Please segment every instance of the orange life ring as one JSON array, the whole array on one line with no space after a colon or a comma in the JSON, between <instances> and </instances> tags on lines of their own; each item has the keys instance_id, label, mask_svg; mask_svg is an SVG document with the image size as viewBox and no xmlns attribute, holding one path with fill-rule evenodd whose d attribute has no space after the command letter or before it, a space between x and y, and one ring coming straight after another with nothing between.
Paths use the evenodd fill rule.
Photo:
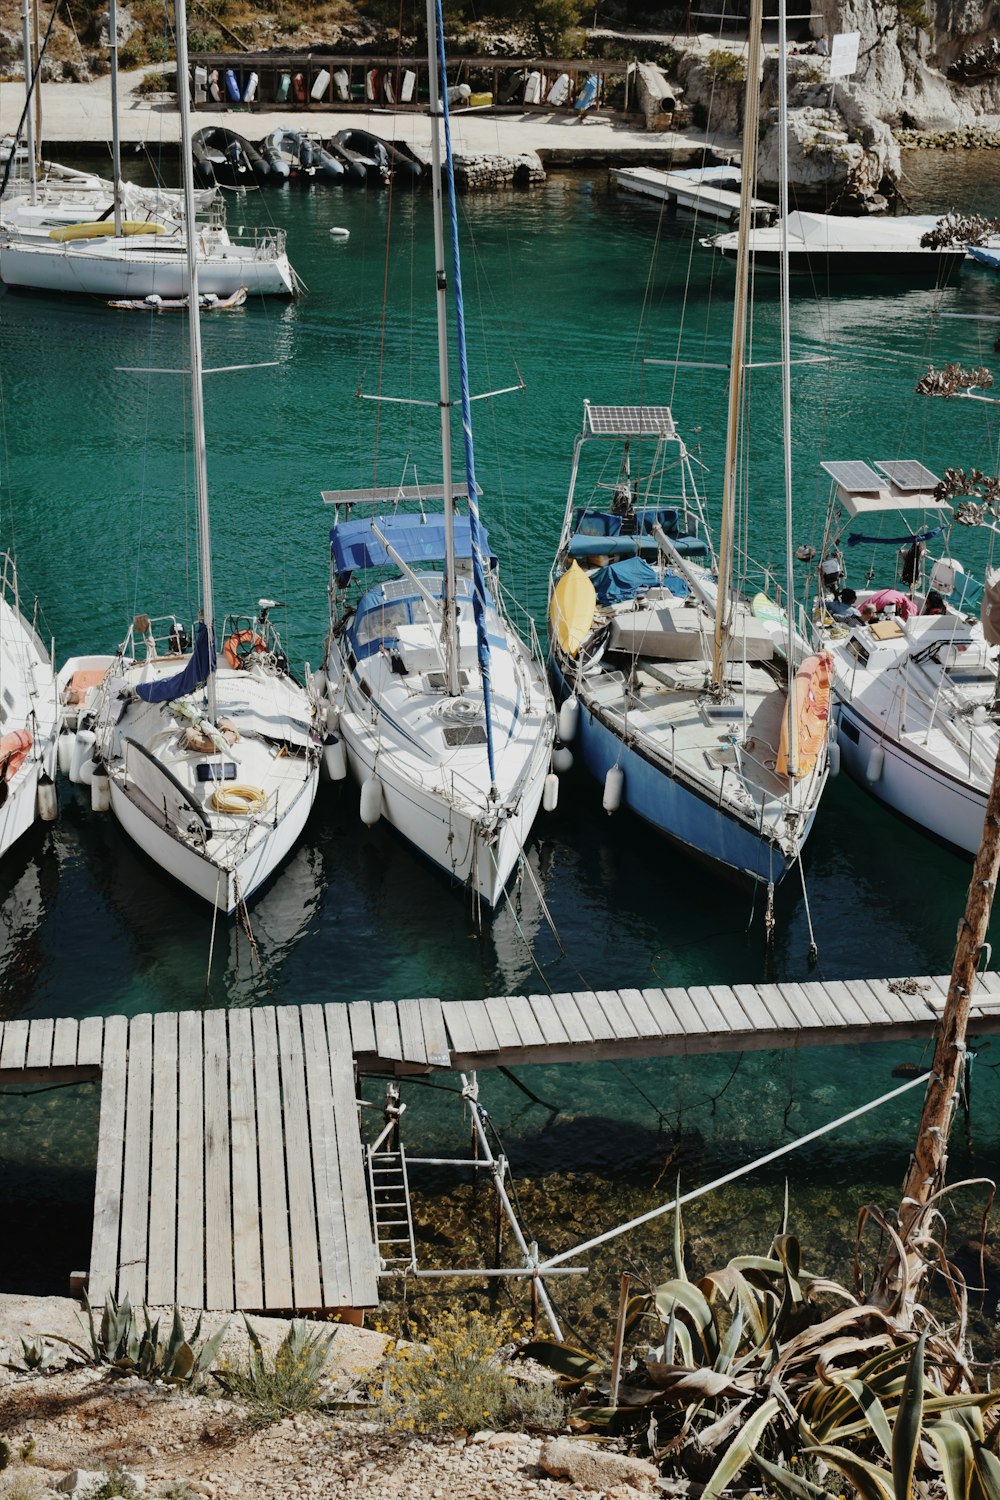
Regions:
<instances>
[{"instance_id":1,"label":"orange life ring","mask_svg":"<svg viewBox=\"0 0 1000 1500\"><path fill-rule=\"evenodd\" d=\"M228 665L234 669L239 668L251 652L262 653L267 651L267 644L261 636L252 630L248 629L233 633L223 644L223 654ZM247 649L240 651L241 645Z\"/></svg>"}]
</instances>

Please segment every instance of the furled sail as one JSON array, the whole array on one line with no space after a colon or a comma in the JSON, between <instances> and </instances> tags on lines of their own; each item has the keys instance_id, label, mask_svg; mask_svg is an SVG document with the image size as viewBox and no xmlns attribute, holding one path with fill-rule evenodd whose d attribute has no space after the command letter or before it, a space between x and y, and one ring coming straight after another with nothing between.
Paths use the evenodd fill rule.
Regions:
<instances>
[{"instance_id":1,"label":"furled sail","mask_svg":"<svg viewBox=\"0 0 1000 1500\"><path fill-rule=\"evenodd\" d=\"M170 677L138 685L136 691L139 697L148 703L166 703L190 694L198 685L206 680L216 667L216 654L214 640L210 639L206 625L202 621L197 628L194 646L189 660L180 672Z\"/></svg>"}]
</instances>

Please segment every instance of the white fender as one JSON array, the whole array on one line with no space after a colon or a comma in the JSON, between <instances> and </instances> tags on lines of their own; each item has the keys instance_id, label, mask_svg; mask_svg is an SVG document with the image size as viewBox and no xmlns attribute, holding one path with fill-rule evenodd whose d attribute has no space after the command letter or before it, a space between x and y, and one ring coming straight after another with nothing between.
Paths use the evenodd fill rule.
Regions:
<instances>
[{"instance_id":1,"label":"white fender","mask_svg":"<svg viewBox=\"0 0 1000 1500\"><path fill-rule=\"evenodd\" d=\"M80 772L82 765L91 758L93 747L96 741L96 737L92 731L79 729L73 739L69 772L69 777L72 782L79 784L81 779Z\"/></svg>"},{"instance_id":2,"label":"white fender","mask_svg":"<svg viewBox=\"0 0 1000 1500\"><path fill-rule=\"evenodd\" d=\"M47 822L55 822L58 812L58 796L54 782L48 774L43 772L37 781L36 795L38 815L41 820Z\"/></svg>"},{"instance_id":3,"label":"white fender","mask_svg":"<svg viewBox=\"0 0 1000 1500\"><path fill-rule=\"evenodd\" d=\"M340 709L335 703L328 701L325 706L325 714L323 722L325 728L326 734L339 734L341 714Z\"/></svg>"},{"instance_id":4,"label":"white fender","mask_svg":"<svg viewBox=\"0 0 1000 1500\"><path fill-rule=\"evenodd\" d=\"M61 774L68 776L70 771L74 741L74 735L63 731L57 738L57 759L58 769Z\"/></svg>"},{"instance_id":5,"label":"white fender","mask_svg":"<svg viewBox=\"0 0 1000 1500\"><path fill-rule=\"evenodd\" d=\"M542 804L545 812L553 812L557 807L559 795L559 781L558 776L550 772L545 778L543 785L543 793Z\"/></svg>"},{"instance_id":6,"label":"white fender","mask_svg":"<svg viewBox=\"0 0 1000 1500\"><path fill-rule=\"evenodd\" d=\"M347 765L346 754L343 740L334 734L329 734L324 741L322 752L322 768L324 776L331 781L339 781L345 779L347 775Z\"/></svg>"},{"instance_id":7,"label":"white fender","mask_svg":"<svg viewBox=\"0 0 1000 1500\"><path fill-rule=\"evenodd\" d=\"M873 785L881 778L884 766L884 748L878 744L873 749L870 755L866 769L866 780Z\"/></svg>"},{"instance_id":8,"label":"white fender","mask_svg":"<svg viewBox=\"0 0 1000 1500\"><path fill-rule=\"evenodd\" d=\"M579 718L579 701L574 694L565 699L559 710L558 721L558 729L559 737L565 746L571 744L575 737L577 730Z\"/></svg>"},{"instance_id":9,"label":"white fender","mask_svg":"<svg viewBox=\"0 0 1000 1500\"><path fill-rule=\"evenodd\" d=\"M572 769L574 762L573 752L564 746L558 746L553 751L551 761L554 771L560 775L566 774Z\"/></svg>"},{"instance_id":10,"label":"white fender","mask_svg":"<svg viewBox=\"0 0 1000 1500\"><path fill-rule=\"evenodd\" d=\"M829 744L828 751L828 769L830 777L835 777L839 775L841 767L841 748L838 741L834 740Z\"/></svg>"},{"instance_id":11,"label":"white fender","mask_svg":"<svg viewBox=\"0 0 1000 1500\"><path fill-rule=\"evenodd\" d=\"M98 763L92 758L87 758L80 767L77 780L80 783L91 787L96 772L98 768Z\"/></svg>"},{"instance_id":12,"label":"white fender","mask_svg":"<svg viewBox=\"0 0 1000 1500\"><path fill-rule=\"evenodd\" d=\"M616 764L609 769L606 775L603 794L603 807L610 815L618 810L621 805L624 783L624 773L620 766Z\"/></svg>"},{"instance_id":13,"label":"white fender","mask_svg":"<svg viewBox=\"0 0 1000 1500\"><path fill-rule=\"evenodd\" d=\"M93 812L99 814L108 812L110 808L110 778L106 768L102 765L97 765L91 777L91 807Z\"/></svg>"},{"instance_id":14,"label":"white fender","mask_svg":"<svg viewBox=\"0 0 1000 1500\"><path fill-rule=\"evenodd\" d=\"M382 814L382 785L380 779L376 776L372 775L362 784L360 796L360 813L363 823L369 827L374 826L379 820Z\"/></svg>"}]
</instances>

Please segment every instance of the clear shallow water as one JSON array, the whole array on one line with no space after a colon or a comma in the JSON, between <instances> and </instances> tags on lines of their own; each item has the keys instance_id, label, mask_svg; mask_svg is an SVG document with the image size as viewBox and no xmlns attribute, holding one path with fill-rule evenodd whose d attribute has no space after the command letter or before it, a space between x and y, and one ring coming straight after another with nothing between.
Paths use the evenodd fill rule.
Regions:
<instances>
[{"instance_id":1,"label":"clear shallow water","mask_svg":"<svg viewBox=\"0 0 1000 1500\"><path fill-rule=\"evenodd\" d=\"M830 785L805 861L819 963L811 968L802 889L781 891L775 944L768 951L748 897L718 883L626 818L606 818L596 783L571 776L556 815L540 821L529 857L558 936L549 929L532 886L480 936L462 899L385 828L363 829L351 787L324 787L306 840L251 914L264 971L256 969L244 934L220 931L209 970L210 915L149 867L111 820L95 820L79 790L63 786L60 823L25 843L0 875L0 1017L431 995L454 998L546 990L946 972L969 868L886 815L845 777ZM217 610L244 609L264 593L287 600L284 632L293 661L319 663L326 620L326 488L363 484L396 480L410 454L424 476L437 476L435 411L355 400L365 390L426 397L434 391L432 309L425 305L431 216L428 197L294 190L230 203L230 222L281 222L309 294L293 306L262 302L203 322L206 365L270 362L267 367L206 379ZM509 588L543 624L545 593L583 401L666 400L705 462L710 515L717 515L725 390L720 370L643 365L642 358L726 361L732 272L693 242L691 219L662 222L655 208L608 191L604 172L555 174L540 192L464 198L461 206L476 249L465 257L474 389L527 388L475 407L484 510ZM134 611L192 613L197 587L183 379L124 371L184 365L184 320L0 292L4 534L16 543L24 595L38 594L43 633L55 635L58 655L113 648ZM870 1047L744 1057L688 1060L523 1071L532 1089L561 1109L554 1121L501 1077L483 1075L484 1096L519 1173L625 1172L624 1194L645 1203L680 1126L690 1180L700 1181L891 1087L890 1068L921 1049ZM927 462L997 470L997 425L991 406L915 397L912 385L931 359L991 364L999 324L996 277L966 267L952 287L897 290L883 282L825 297L797 288L793 349L833 355L825 364L795 367L797 542L819 540L826 495L819 458L920 456ZM95 1115L84 1099L0 1100L6 1151L0 1186L27 1214L75 1222L85 1261ZM789 1165L797 1201L845 1229L863 1182L892 1198L920 1105L916 1095ZM755 554L777 558L781 541L777 374L762 369L753 377L750 448ZM914 210L951 207L957 182L971 207L1000 206L1000 159L961 156L962 180L944 157L908 163ZM461 1137L455 1102L412 1085L414 1142L452 1150ZM996 1077L983 1050L974 1111L980 1152L997 1148ZM762 286L755 349L772 359L778 334L774 284ZM762 1213L758 1189L723 1196L735 1225ZM384 255L388 214L415 227L414 247ZM592 1215L607 1198L577 1183ZM331 224L349 228L349 241L330 239ZM50 1274L66 1270L61 1244Z\"/></svg>"}]
</instances>

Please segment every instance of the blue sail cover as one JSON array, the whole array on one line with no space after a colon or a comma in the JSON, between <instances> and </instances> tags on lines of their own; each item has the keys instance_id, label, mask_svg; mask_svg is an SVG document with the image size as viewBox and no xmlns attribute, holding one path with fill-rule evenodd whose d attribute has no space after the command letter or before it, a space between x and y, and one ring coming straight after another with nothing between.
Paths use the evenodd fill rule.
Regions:
<instances>
[{"instance_id":1,"label":"blue sail cover","mask_svg":"<svg viewBox=\"0 0 1000 1500\"><path fill-rule=\"evenodd\" d=\"M373 520L402 560L411 565L439 562L445 557L444 520L440 514L423 519L413 514L380 515ZM383 566L390 562L387 552L372 530L373 517L343 521L331 528L331 553L340 574ZM455 516L454 521L455 555L459 560L468 560L474 555L469 517ZM488 552L490 542L480 527L484 546Z\"/></svg>"},{"instance_id":2,"label":"blue sail cover","mask_svg":"<svg viewBox=\"0 0 1000 1500\"><path fill-rule=\"evenodd\" d=\"M205 681L216 666L216 655L214 642L210 640L206 625L202 621L197 628L194 646L190 659L180 672L168 678L163 678L152 682L139 684L136 690L139 697L148 703L163 703L173 701L194 691L198 684Z\"/></svg>"},{"instance_id":3,"label":"blue sail cover","mask_svg":"<svg viewBox=\"0 0 1000 1500\"><path fill-rule=\"evenodd\" d=\"M635 599L641 592L661 585L660 574L641 557L632 557L608 564L594 572L592 579L599 604L606 605ZM667 570L662 578L662 586L677 597L686 597L690 592L684 580Z\"/></svg>"}]
</instances>

